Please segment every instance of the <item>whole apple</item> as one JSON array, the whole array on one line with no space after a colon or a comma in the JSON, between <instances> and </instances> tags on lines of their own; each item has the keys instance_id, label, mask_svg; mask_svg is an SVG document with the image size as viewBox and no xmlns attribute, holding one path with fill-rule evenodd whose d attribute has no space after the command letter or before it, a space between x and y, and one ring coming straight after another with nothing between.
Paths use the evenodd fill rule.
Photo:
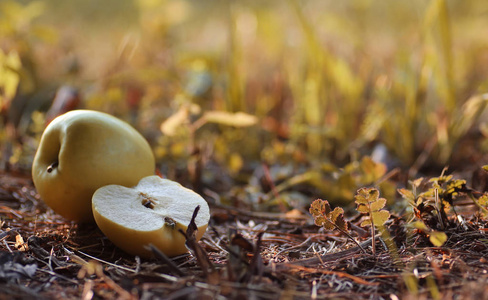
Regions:
<instances>
[{"instance_id":1,"label":"whole apple","mask_svg":"<svg viewBox=\"0 0 488 300\"><path fill-rule=\"evenodd\" d=\"M154 174L155 162L153 153L148 143L141 134L127 123L106 113L88 110L75 110L66 113L56 118L48 125L43 133L33 162L32 173L34 184L39 194L46 204L59 214L68 219L80 222L94 222L91 201L93 193L100 187L111 184L117 184L129 187L136 185L141 178Z\"/></svg>"}]
</instances>

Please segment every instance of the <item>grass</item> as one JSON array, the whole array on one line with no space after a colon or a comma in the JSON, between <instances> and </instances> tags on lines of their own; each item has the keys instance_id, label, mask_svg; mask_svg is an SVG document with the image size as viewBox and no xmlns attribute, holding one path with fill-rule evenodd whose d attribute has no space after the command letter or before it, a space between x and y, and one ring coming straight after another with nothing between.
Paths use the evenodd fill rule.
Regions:
<instances>
[{"instance_id":1,"label":"grass","mask_svg":"<svg viewBox=\"0 0 488 300\"><path fill-rule=\"evenodd\" d=\"M482 94L485 84L482 66L476 61L483 61L481 49L487 45L481 33L485 22L482 17L485 12L477 0L466 4L446 0L379 3L360 1L337 4L330 1L271 1L264 5L256 1L198 4L185 1L141 1L124 1L114 9L108 9L109 5L99 7L92 1L82 1L69 4L49 1L2 2L4 20L0 26L3 39L2 50L19 54L23 62L19 96L36 94L41 90L69 83L81 89L88 108L107 110L119 115L128 114L126 103L128 86L136 85L143 93L143 108L158 106L158 113L142 112L146 122L162 122L183 102L195 103L206 109L244 111L283 127L289 126L289 141L314 157L327 157L334 161L349 161L352 149L360 149L370 142L382 142L406 165L412 164L430 140L435 139L431 158L440 166L448 161L457 142L471 126L457 129L461 108L468 98Z\"/></svg>"}]
</instances>

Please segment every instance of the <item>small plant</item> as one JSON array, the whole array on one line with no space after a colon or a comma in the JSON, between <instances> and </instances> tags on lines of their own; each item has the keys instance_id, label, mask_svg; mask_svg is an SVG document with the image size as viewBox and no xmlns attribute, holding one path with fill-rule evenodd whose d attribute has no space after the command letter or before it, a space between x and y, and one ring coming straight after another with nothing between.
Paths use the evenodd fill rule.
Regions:
<instances>
[{"instance_id":1,"label":"small plant","mask_svg":"<svg viewBox=\"0 0 488 300\"><path fill-rule=\"evenodd\" d=\"M484 194L477 199L476 199L470 193L471 198L478 207L482 212L483 216L487 217L488 215L488 192L485 192Z\"/></svg>"},{"instance_id":2,"label":"small plant","mask_svg":"<svg viewBox=\"0 0 488 300\"><path fill-rule=\"evenodd\" d=\"M443 207L450 204L446 201L440 199L452 199L452 197L457 195L459 188L464 185L463 181L456 180L452 182L452 176L447 176L443 175L444 171L440 177L433 178L429 180L433 187L425 192L419 194L417 191L423 180L423 178L415 179L417 180L411 182L412 190L404 189L399 189L398 192L413 208L414 212L414 216L417 220L412 225L413 227L427 235L429 237L429 241L435 246L439 247L443 245L447 239L447 235L443 232L432 229L431 226L435 224L439 223L443 227L442 215L446 215L443 209L440 210L436 204L442 201L447 203ZM433 216L433 212L436 211L438 217L436 222ZM427 199L434 198L434 204ZM447 189L442 188L443 184L447 186ZM432 225L430 226L425 223L428 222Z\"/></svg>"},{"instance_id":3,"label":"small plant","mask_svg":"<svg viewBox=\"0 0 488 300\"><path fill-rule=\"evenodd\" d=\"M393 182L388 178L396 171L388 172L386 165L380 162L375 162L370 156L365 156L359 159L355 159L341 168L331 163L318 164L302 173L284 179L281 183L277 184L275 189L267 193L265 198L270 202L276 199L276 195L301 184L309 185L319 191L321 198L325 198L334 205L344 205L349 204L355 193L361 186L374 185L378 187L382 194L389 198L394 198L396 187Z\"/></svg>"},{"instance_id":4,"label":"small plant","mask_svg":"<svg viewBox=\"0 0 488 300\"><path fill-rule=\"evenodd\" d=\"M425 222L419 221L413 222L413 226L417 229L425 233L429 238L429 240L434 246L439 247L443 245L447 240L447 236L444 232L440 231L433 230L424 223Z\"/></svg>"},{"instance_id":5,"label":"small plant","mask_svg":"<svg viewBox=\"0 0 488 300\"><path fill-rule=\"evenodd\" d=\"M398 191L406 199L407 199L414 208L415 217L425 223L430 227L438 227L443 230L444 230L449 222L447 214L453 206L453 203L461 194L470 193L470 191L466 186L466 180L460 179L454 179L452 175L446 175L445 173L447 169L444 169L439 177L432 178L428 181L431 186L428 190L417 195L413 195L407 192L403 189ZM454 214L456 212L453 207Z\"/></svg>"},{"instance_id":6,"label":"small plant","mask_svg":"<svg viewBox=\"0 0 488 300\"><path fill-rule=\"evenodd\" d=\"M344 218L344 211L341 207L337 207L333 210L332 210L328 201L320 199L315 199L317 200L313 201L309 210L312 215L317 226L322 226L324 229L329 230L337 229L338 230L345 235L352 241L365 253L365 250L361 246L348 232L348 225Z\"/></svg>"},{"instance_id":7,"label":"small plant","mask_svg":"<svg viewBox=\"0 0 488 300\"><path fill-rule=\"evenodd\" d=\"M362 222L361 225L362 227L366 226L371 225L372 247L373 255L377 254L376 253L375 244L375 226L381 227L384 225L390 216L390 213L386 210L382 209L385 207L387 199L379 197L379 191L375 188L360 188L355 197L358 211L367 215L367 219Z\"/></svg>"}]
</instances>

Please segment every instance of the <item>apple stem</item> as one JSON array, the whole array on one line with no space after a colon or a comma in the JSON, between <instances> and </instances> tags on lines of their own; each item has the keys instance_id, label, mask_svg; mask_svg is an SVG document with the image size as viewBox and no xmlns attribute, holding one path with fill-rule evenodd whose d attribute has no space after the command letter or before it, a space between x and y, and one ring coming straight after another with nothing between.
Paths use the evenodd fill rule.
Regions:
<instances>
[{"instance_id":1,"label":"apple stem","mask_svg":"<svg viewBox=\"0 0 488 300\"><path fill-rule=\"evenodd\" d=\"M169 217L165 217L164 220L165 223L173 229L175 228L176 222L176 221Z\"/></svg>"},{"instance_id":2,"label":"apple stem","mask_svg":"<svg viewBox=\"0 0 488 300\"><path fill-rule=\"evenodd\" d=\"M53 163L47 167L47 172L50 173L57 167L59 163L57 161Z\"/></svg>"}]
</instances>

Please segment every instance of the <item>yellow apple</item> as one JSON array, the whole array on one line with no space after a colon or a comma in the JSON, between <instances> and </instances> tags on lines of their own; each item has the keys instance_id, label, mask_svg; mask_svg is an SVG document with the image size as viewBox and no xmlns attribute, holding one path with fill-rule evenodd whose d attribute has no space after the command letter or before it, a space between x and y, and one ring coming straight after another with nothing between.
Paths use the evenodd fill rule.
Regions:
<instances>
[{"instance_id":1,"label":"yellow apple","mask_svg":"<svg viewBox=\"0 0 488 300\"><path fill-rule=\"evenodd\" d=\"M110 184L118 184L126 186L134 186L141 178L154 174L155 162L153 153L148 143L143 136L127 123L115 117L105 113L87 110L75 110L66 113L56 118L48 125L43 133L33 162L32 173L34 184L39 194L46 204L59 214L68 219L81 222L94 222L91 206L92 195L98 188Z\"/></svg>"},{"instance_id":2,"label":"yellow apple","mask_svg":"<svg viewBox=\"0 0 488 300\"><path fill-rule=\"evenodd\" d=\"M151 257L152 253L147 248L150 243L168 256L174 256L186 253L185 238L177 229L186 231L196 207L200 206L195 222L198 229L196 239L200 239L206 230L210 217L209 207L207 203L200 195L176 182L155 176L149 176L142 179L137 186L130 188L118 185L110 185L102 187L94 193L92 201L93 213L97 224L101 231L117 246L128 253L144 257Z\"/></svg>"}]
</instances>

